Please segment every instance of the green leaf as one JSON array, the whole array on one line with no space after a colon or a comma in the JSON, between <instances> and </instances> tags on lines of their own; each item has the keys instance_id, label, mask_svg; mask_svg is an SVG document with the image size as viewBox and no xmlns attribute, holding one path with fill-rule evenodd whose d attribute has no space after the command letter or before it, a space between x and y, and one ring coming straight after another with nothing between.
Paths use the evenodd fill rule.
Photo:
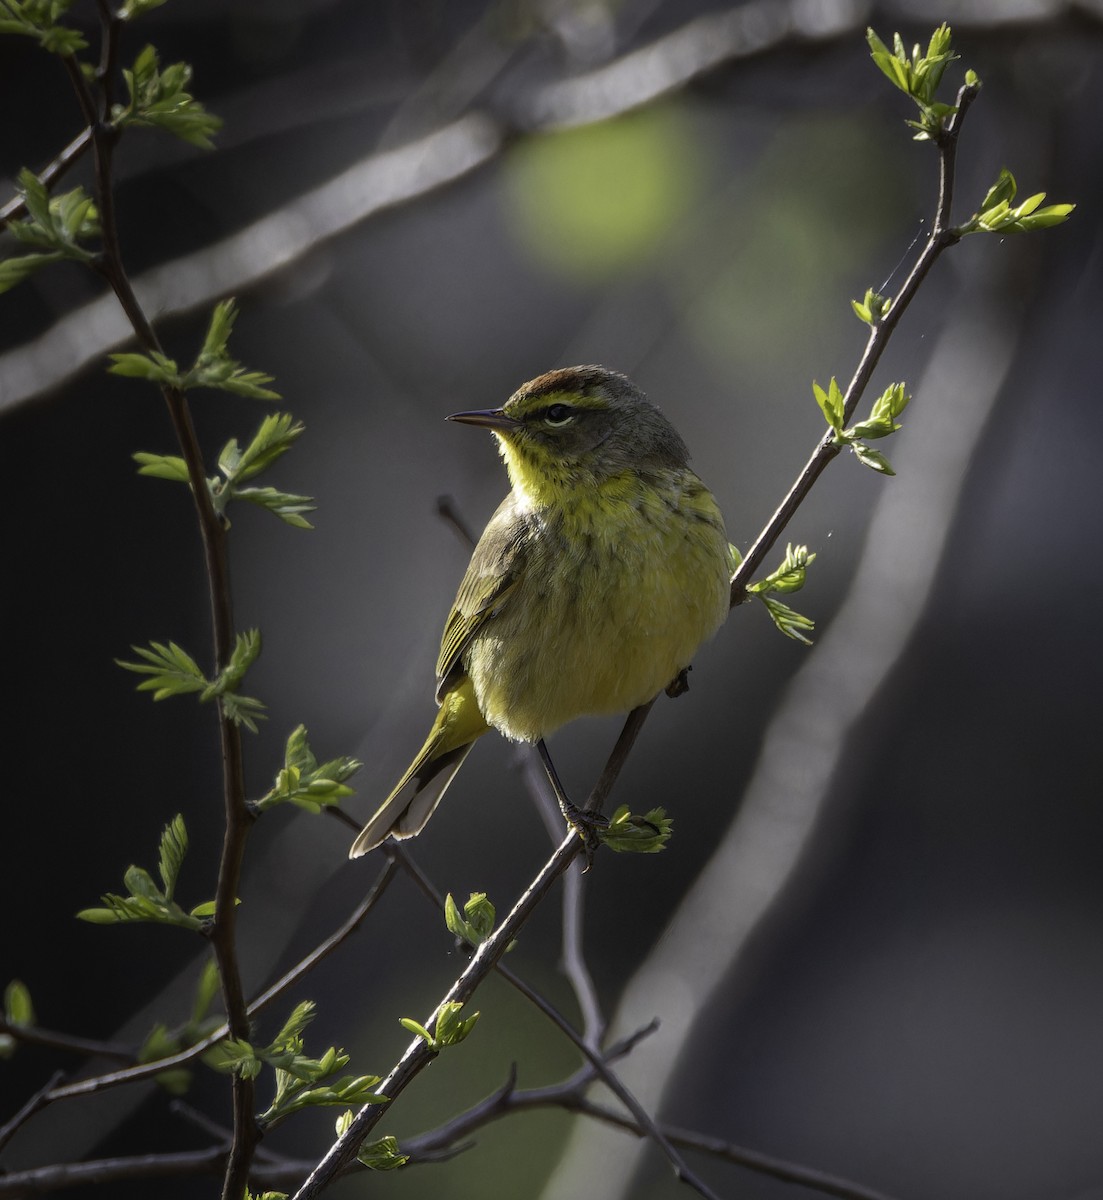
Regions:
<instances>
[{"instance_id":1,"label":"green leaf","mask_svg":"<svg viewBox=\"0 0 1103 1200\"><path fill-rule=\"evenodd\" d=\"M117 665L132 672L151 676L138 685L138 691L154 691L154 701L159 701L170 696L204 691L208 686L208 682L196 663L185 651L174 642L165 643L150 642L151 649L135 646L130 647L145 661L140 663L116 659Z\"/></svg>"},{"instance_id":2,"label":"green leaf","mask_svg":"<svg viewBox=\"0 0 1103 1200\"><path fill-rule=\"evenodd\" d=\"M206 1017L215 998L219 994L220 980L217 962L211 957L204 965L197 982L196 991L189 1023L193 1027L199 1027ZM193 911L193 915L198 915Z\"/></svg>"},{"instance_id":3,"label":"green leaf","mask_svg":"<svg viewBox=\"0 0 1103 1200\"><path fill-rule=\"evenodd\" d=\"M233 469L227 474L228 482L239 485L257 476L284 454L288 452L306 428L288 413L277 413L265 418L247 447L236 457Z\"/></svg>"},{"instance_id":4,"label":"green leaf","mask_svg":"<svg viewBox=\"0 0 1103 1200\"><path fill-rule=\"evenodd\" d=\"M829 426L836 431L841 430L844 418L845 400L836 379L833 375L830 381L828 391L824 390L817 382L813 381L813 388L815 399Z\"/></svg>"},{"instance_id":5,"label":"green leaf","mask_svg":"<svg viewBox=\"0 0 1103 1200\"><path fill-rule=\"evenodd\" d=\"M632 814L627 805L622 805L615 811L606 828L597 830L599 839L612 850L617 852L646 853L656 853L665 849L672 833L672 820L666 816L664 808L656 808L641 816Z\"/></svg>"},{"instance_id":6,"label":"green leaf","mask_svg":"<svg viewBox=\"0 0 1103 1200\"><path fill-rule=\"evenodd\" d=\"M260 653L262 644L260 630L254 628L236 636L229 664L221 671L216 679L208 684L200 698L202 702L234 692L240 685L248 669L256 660Z\"/></svg>"},{"instance_id":7,"label":"green leaf","mask_svg":"<svg viewBox=\"0 0 1103 1200\"><path fill-rule=\"evenodd\" d=\"M804 586L807 568L817 557L803 545L793 546L791 543L787 545L785 558L780 566L763 579L748 585L747 591L751 594L760 597L768 593L789 593L797 591Z\"/></svg>"},{"instance_id":8,"label":"green leaf","mask_svg":"<svg viewBox=\"0 0 1103 1200\"><path fill-rule=\"evenodd\" d=\"M782 602L769 595L763 594L759 596L775 625L785 636L808 645L812 644L810 638L805 635L814 629L816 623L809 618L798 613Z\"/></svg>"},{"instance_id":9,"label":"green leaf","mask_svg":"<svg viewBox=\"0 0 1103 1200\"><path fill-rule=\"evenodd\" d=\"M298 528L313 529L313 525L301 514L317 510L312 497L281 492L269 487L257 488L233 488L233 498L245 500L265 508L272 512L288 524Z\"/></svg>"},{"instance_id":10,"label":"green leaf","mask_svg":"<svg viewBox=\"0 0 1103 1200\"><path fill-rule=\"evenodd\" d=\"M460 1002L449 1002L441 1006L437 1017L435 1033L432 1044L437 1049L459 1044L470 1034L481 1014L477 1012L466 1018L461 1018L459 1014L465 1006Z\"/></svg>"},{"instance_id":11,"label":"green leaf","mask_svg":"<svg viewBox=\"0 0 1103 1200\"><path fill-rule=\"evenodd\" d=\"M1062 223L1067 220L1072 211L1076 208L1075 204L1063 203L1045 207L1036 211L1032 214L1017 220L1005 228L1012 232L1028 232L1035 229L1048 228Z\"/></svg>"},{"instance_id":12,"label":"green leaf","mask_svg":"<svg viewBox=\"0 0 1103 1200\"><path fill-rule=\"evenodd\" d=\"M180 869L188 847L188 839L183 816L178 813L166 827L163 833L160 845L160 857L159 868L165 898L171 900L179 874Z\"/></svg>"},{"instance_id":13,"label":"green leaf","mask_svg":"<svg viewBox=\"0 0 1103 1200\"><path fill-rule=\"evenodd\" d=\"M1013 175L1007 168L1002 168L996 183L990 187L978 211L983 214L1013 200L1017 190L1017 185Z\"/></svg>"},{"instance_id":14,"label":"green leaf","mask_svg":"<svg viewBox=\"0 0 1103 1200\"><path fill-rule=\"evenodd\" d=\"M911 401L911 395L907 393L905 384L901 382L889 386L873 404L869 418L852 426L845 431L845 440L852 444L863 438L879 438L887 436L901 428L894 418L900 415Z\"/></svg>"},{"instance_id":15,"label":"green leaf","mask_svg":"<svg viewBox=\"0 0 1103 1200\"><path fill-rule=\"evenodd\" d=\"M0 261L0 293L4 293L17 285L40 268L63 259L63 255L58 252L48 252L46 253L36 253L10 258Z\"/></svg>"},{"instance_id":16,"label":"green leaf","mask_svg":"<svg viewBox=\"0 0 1103 1200\"><path fill-rule=\"evenodd\" d=\"M300 1037L305 1029L316 1016L316 1006L313 1001L305 1000L296 1005L280 1031L273 1040L273 1046L283 1047Z\"/></svg>"},{"instance_id":17,"label":"green leaf","mask_svg":"<svg viewBox=\"0 0 1103 1200\"><path fill-rule=\"evenodd\" d=\"M175 362L156 350L147 355L135 352L113 353L108 356L112 361L112 365L108 369L108 373L124 377L146 379L161 385L179 388L183 384Z\"/></svg>"},{"instance_id":18,"label":"green leaf","mask_svg":"<svg viewBox=\"0 0 1103 1200\"><path fill-rule=\"evenodd\" d=\"M259 733L258 721L267 719L266 706L258 699L236 693L226 692L220 699L221 708L225 716L236 725L243 726L253 733Z\"/></svg>"},{"instance_id":19,"label":"green leaf","mask_svg":"<svg viewBox=\"0 0 1103 1200\"><path fill-rule=\"evenodd\" d=\"M116 13L119 20L134 20L159 7L164 4L167 0L128 0Z\"/></svg>"},{"instance_id":20,"label":"green leaf","mask_svg":"<svg viewBox=\"0 0 1103 1200\"><path fill-rule=\"evenodd\" d=\"M450 892L445 898L445 920L447 928L461 941L472 947L478 946L488 938L493 930L496 916L494 906L488 899L485 893L472 893L464 906L464 910L461 914Z\"/></svg>"},{"instance_id":21,"label":"green leaf","mask_svg":"<svg viewBox=\"0 0 1103 1200\"><path fill-rule=\"evenodd\" d=\"M401 1167L409 1161L409 1156L400 1153L398 1140L394 1136L388 1135L371 1142L364 1142L357 1153L358 1160L369 1169L377 1171L387 1171Z\"/></svg>"},{"instance_id":22,"label":"green leaf","mask_svg":"<svg viewBox=\"0 0 1103 1200\"><path fill-rule=\"evenodd\" d=\"M399 1022L408 1032L412 1033L421 1038L433 1049L437 1049L434 1037L425 1027L415 1020L411 1018L400 1018Z\"/></svg>"},{"instance_id":23,"label":"green leaf","mask_svg":"<svg viewBox=\"0 0 1103 1200\"><path fill-rule=\"evenodd\" d=\"M878 324L888 312L891 306L891 299L881 295L870 288L866 290L863 301L851 300L851 305L854 312L863 322L872 326Z\"/></svg>"},{"instance_id":24,"label":"green leaf","mask_svg":"<svg viewBox=\"0 0 1103 1200\"><path fill-rule=\"evenodd\" d=\"M12 980L4 990L4 1016L7 1023L13 1026L31 1026L35 1024L35 1014L29 991L25 984L18 980Z\"/></svg>"},{"instance_id":25,"label":"green leaf","mask_svg":"<svg viewBox=\"0 0 1103 1200\"><path fill-rule=\"evenodd\" d=\"M883 474L893 476L895 472L886 457L878 451L866 446L860 442L855 442L850 446L858 459L865 465Z\"/></svg>"},{"instance_id":26,"label":"green leaf","mask_svg":"<svg viewBox=\"0 0 1103 1200\"><path fill-rule=\"evenodd\" d=\"M186 462L182 457L157 455L147 452L136 452L131 456L140 466L137 474L179 482L188 483L190 478Z\"/></svg>"},{"instance_id":27,"label":"green leaf","mask_svg":"<svg viewBox=\"0 0 1103 1200\"><path fill-rule=\"evenodd\" d=\"M229 1074L236 1074L246 1079L255 1079L264 1068L264 1062L256 1053L251 1043L243 1039L227 1038L214 1046L203 1055L204 1061L214 1070Z\"/></svg>"},{"instance_id":28,"label":"green leaf","mask_svg":"<svg viewBox=\"0 0 1103 1200\"><path fill-rule=\"evenodd\" d=\"M247 371L228 355L227 345L237 314L236 304L231 298L216 305L200 352L194 364L185 377L184 386L188 388L205 387L224 390L251 398L266 400L279 400L278 394L262 385L271 382L272 377L261 372Z\"/></svg>"}]
</instances>

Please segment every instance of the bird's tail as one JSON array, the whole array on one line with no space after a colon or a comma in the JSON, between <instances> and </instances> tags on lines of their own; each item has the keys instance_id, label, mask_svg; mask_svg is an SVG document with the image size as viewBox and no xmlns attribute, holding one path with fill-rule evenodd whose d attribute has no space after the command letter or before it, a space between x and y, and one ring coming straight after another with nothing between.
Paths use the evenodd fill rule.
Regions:
<instances>
[{"instance_id":1,"label":"bird's tail","mask_svg":"<svg viewBox=\"0 0 1103 1200\"><path fill-rule=\"evenodd\" d=\"M416 836L429 820L474 743L489 728L478 707L470 681L465 678L458 686L444 696L436 720L424 745L392 792L364 827L350 848L350 859L362 856L382 843L389 835L401 840Z\"/></svg>"}]
</instances>

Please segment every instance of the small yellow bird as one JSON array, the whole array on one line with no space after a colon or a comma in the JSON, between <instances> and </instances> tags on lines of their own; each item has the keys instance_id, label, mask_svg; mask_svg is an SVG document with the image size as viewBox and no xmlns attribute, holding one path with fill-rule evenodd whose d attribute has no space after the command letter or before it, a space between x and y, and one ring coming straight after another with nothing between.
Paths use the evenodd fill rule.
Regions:
<instances>
[{"instance_id":1,"label":"small yellow bird","mask_svg":"<svg viewBox=\"0 0 1103 1200\"><path fill-rule=\"evenodd\" d=\"M499 409L455 413L447 419L491 429L496 438L513 488L482 533L444 628L437 668L439 712L425 743L395 788L357 837L349 857L363 855L387 839L413 837L423 829L474 742L492 727L516 741L537 742L576 716L621 713L647 702L678 677L727 616L733 563L722 517L712 494L689 468L686 446L666 418L628 378L594 365L553 370L525 384Z\"/></svg>"}]
</instances>

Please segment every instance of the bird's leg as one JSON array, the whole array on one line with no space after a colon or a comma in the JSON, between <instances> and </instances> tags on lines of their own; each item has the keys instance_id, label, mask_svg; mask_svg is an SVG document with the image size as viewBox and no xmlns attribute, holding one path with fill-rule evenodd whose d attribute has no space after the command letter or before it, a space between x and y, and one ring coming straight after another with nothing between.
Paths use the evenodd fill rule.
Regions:
<instances>
[{"instance_id":1,"label":"bird's leg","mask_svg":"<svg viewBox=\"0 0 1103 1200\"><path fill-rule=\"evenodd\" d=\"M586 870L591 865L593 857L599 843L598 830L606 828L609 824L608 819L601 814L578 807L568 797L560 781L544 740L540 739L537 743L537 748L560 809L566 821L578 834L582 842L586 860Z\"/></svg>"}]
</instances>

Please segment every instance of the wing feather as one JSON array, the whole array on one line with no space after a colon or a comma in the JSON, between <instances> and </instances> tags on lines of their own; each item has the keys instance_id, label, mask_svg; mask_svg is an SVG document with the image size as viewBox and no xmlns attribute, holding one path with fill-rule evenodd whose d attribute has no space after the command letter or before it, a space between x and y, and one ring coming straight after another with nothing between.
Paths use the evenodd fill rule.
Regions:
<instances>
[{"instance_id":1,"label":"wing feather","mask_svg":"<svg viewBox=\"0 0 1103 1200\"><path fill-rule=\"evenodd\" d=\"M471 640L490 617L500 610L521 577L525 567L532 517L523 509L512 491L501 504L479 539L445 625L437 665L438 703L452 685L457 675L462 673L462 657Z\"/></svg>"}]
</instances>

